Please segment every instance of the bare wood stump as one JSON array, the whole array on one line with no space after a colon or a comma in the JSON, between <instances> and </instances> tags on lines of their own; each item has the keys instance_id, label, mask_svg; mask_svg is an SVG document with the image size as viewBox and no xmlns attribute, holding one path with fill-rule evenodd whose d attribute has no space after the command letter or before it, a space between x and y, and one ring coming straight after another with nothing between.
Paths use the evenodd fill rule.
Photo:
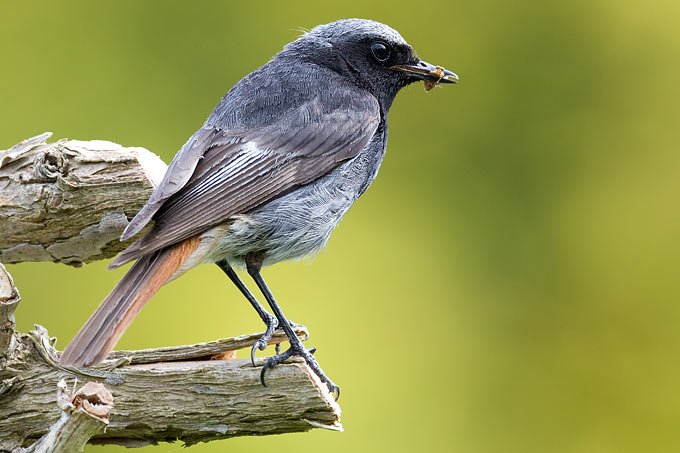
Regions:
<instances>
[{"instance_id":1,"label":"bare wood stump","mask_svg":"<svg viewBox=\"0 0 680 453\"><path fill-rule=\"evenodd\" d=\"M0 263L14 263L24 261L53 261L78 266L95 260L113 257L132 241L119 243L119 237L131 217L140 210L162 177L167 167L156 155L143 148L136 147L126 148L112 142L97 140L92 141L62 140L52 143L46 142L52 133L45 133L24 141L7 150L0 150L0 248Z\"/></svg>"},{"instance_id":2,"label":"bare wood stump","mask_svg":"<svg viewBox=\"0 0 680 453\"><path fill-rule=\"evenodd\" d=\"M19 294L10 275L6 270L4 266L0 262L0 369L11 347L14 340L14 333L15 325L14 312L20 300Z\"/></svg>"},{"instance_id":3,"label":"bare wood stump","mask_svg":"<svg viewBox=\"0 0 680 453\"><path fill-rule=\"evenodd\" d=\"M74 396L70 395L65 381L61 379L57 385L57 404L62 411L60 418L41 439L32 446L26 449L15 449L15 453L67 453L82 452L91 437L104 431L108 423L108 418L113 406L113 397L103 384L90 382L81 388Z\"/></svg>"}]
</instances>

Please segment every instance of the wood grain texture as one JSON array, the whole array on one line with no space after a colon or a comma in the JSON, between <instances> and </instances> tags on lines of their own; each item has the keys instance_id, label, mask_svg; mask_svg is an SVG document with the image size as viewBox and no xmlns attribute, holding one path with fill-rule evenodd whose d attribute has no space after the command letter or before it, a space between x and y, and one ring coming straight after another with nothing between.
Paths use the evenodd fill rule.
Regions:
<instances>
[{"instance_id":1,"label":"wood grain texture","mask_svg":"<svg viewBox=\"0 0 680 453\"><path fill-rule=\"evenodd\" d=\"M26 261L53 261L78 266L85 263L114 256L132 241L120 243L119 238L129 219L139 211L154 190L155 185L162 177L167 167L158 157L145 149L136 147L126 148L111 142L98 140L82 141L61 139L53 143L46 143L52 133L45 133L24 141L7 150L0 150L0 262L11 263Z\"/></svg>"}]
</instances>

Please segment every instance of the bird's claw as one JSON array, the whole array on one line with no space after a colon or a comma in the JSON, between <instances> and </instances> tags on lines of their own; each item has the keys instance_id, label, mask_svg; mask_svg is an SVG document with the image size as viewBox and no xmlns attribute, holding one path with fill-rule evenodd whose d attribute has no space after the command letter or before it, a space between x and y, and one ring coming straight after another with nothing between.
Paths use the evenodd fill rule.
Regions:
<instances>
[{"instance_id":1,"label":"bird's claw","mask_svg":"<svg viewBox=\"0 0 680 453\"><path fill-rule=\"evenodd\" d=\"M301 324L299 324L289 320L289 324L293 329L294 330L298 328L304 328L305 326ZM306 331L305 337L300 341L304 341L303 342L308 340L310 335L308 331Z\"/></svg>"},{"instance_id":2,"label":"bird's claw","mask_svg":"<svg viewBox=\"0 0 680 453\"><path fill-rule=\"evenodd\" d=\"M253 345L251 349L251 362L255 367L255 351L258 350L262 351L265 350L274 332L278 326L278 321L276 317L270 315L265 323L267 327L265 332Z\"/></svg>"},{"instance_id":3,"label":"bird's claw","mask_svg":"<svg viewBox=\"0 0 680 453\"><path fill-rule=\"evenodd\" d=\"M291 347L282 353L278 353L274 356L269 358L263 367L260 374L260 378L262 385L266 387L265 376L266 370L280 364L287 359L293 356L299 356L303 358L306 363L319 378L328 388L329 392L333 394L336 401L339 397L340 393L339 387L329 379L321 369L313 355L316 351L316 346L306 350L300 343L291 344Z\"/></svg>"},{"instance_id":4,"label":"bird's claw","mask_svg":"<svg viewBox=\"0 0 680 453\"><path fill-rule=\"evenodd\" d=\"M275 356L271 357L267 360L262 368L260 375L260 380L263 386L266 387L265 378L265 374L268 369L273 367L281 363L288 358L294 355L291 347L289 349L280 354L276 354Z\"/></svg>"},{"instance_id":5,"label":"bird's claw","mask_svg":"<svg viewBox=\"0 0 680 453\"><path fill-rule=\"evenodd\" d=\"M255 354L256 350L264 351L271 340L274 332L278 327L278 321L276 317L270 315L268 319L265 323L267 327L265 332L251 348L251 362L254 367L255 365ZM281 344L276 342L275 347L276 354L277 356L281 354ZM289 321L290 326L294 329L305 326ZM301 341L305 341L309 339L309 333L307 332L304 339Z\"/></svg>"},{"instance_id":6,"label":"bird's claw","mask_svg":"<svg viewBox=\"0 0 680 453\"><path fill-rule=\"evenodd\" d=\"M330 382L331 383L326 383L329 389L329 392L333 394L335 402L339 399L340 393L340 388L336 385L334 383Z\"/></svg>"}]
</instances>

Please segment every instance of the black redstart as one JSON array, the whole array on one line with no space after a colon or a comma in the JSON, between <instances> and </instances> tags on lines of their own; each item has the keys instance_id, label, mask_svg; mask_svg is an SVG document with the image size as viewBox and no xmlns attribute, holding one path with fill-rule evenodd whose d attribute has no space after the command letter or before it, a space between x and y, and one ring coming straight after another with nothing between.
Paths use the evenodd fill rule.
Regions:
<instances>
[{"instance_id":1,"label":"black redstart","mask_svg":"<svg viewBox=\"0 0 680 453\"><path fill-rule=\"evenodd\" d=\"M200 263L217 263L254 307L268 328L252 350L265 348L276 326L283 328L289 339L291 348L270 358L261 371L262 384L266 369L293 355L300 355L331 391L339 394L339 389L322 371L310 351L302 345L260 274L261 267L285 260L302 258L324 247L333 229L358 197L363 194L377 174L386 148L388 111L399 89L421 79L428 90L439 83L455 83L459 77L446 69L423 62L396 30L372 20L347 19L316 27L289 44L270 61L245 77L227 92L207 120L175 156L158 188L124 231L121 240L129 239L153 219L154 227L120 254L108 267L113 268L137 260L63 352L60 363L86 367L104 360L136 315L159 288ZM272 309L274 317L261 306L231 267L246 268Z\"/></svg>"}]
</instances>

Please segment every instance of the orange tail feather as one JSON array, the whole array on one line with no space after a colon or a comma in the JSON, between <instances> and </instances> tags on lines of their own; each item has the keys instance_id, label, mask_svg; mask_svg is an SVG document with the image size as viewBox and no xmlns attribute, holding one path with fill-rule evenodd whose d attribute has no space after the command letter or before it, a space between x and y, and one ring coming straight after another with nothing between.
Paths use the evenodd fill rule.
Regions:
<instances>
[{"instance_id":1,"label":"orange tail feather","mask_svg":"<svg viewBox=\"0 0 680 453\"><path fill-rule=\"evenodd\" d=\"M61 365L88 366L96 364L105 359L136 316L148 301L168 280L196 249L200 242L199 236L195 236L173 246L155 252L138 260L104 300L64 351L60 360Z\"/></svg>"}]
</instances>

